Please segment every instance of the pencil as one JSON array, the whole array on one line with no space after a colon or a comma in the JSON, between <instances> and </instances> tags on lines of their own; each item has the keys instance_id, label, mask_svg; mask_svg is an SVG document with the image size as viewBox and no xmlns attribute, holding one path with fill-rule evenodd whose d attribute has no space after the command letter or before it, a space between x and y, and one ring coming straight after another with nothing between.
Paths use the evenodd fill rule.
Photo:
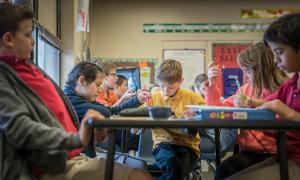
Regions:
<instances>
[{"instance_id":1,"label":"pencil","mask_svg":"<svg viewBox=\"0 0 300 180\"><path fill-rule=\"evenodd\" d=\"M150 95L149 94L145 94L145 100L146 106L150 106Z\"/></svg>"},{"instance_id":2,"label":"pencil","mask_svg":"<svg viewBox=\"0 0 300 180\"><path fill-rule=\"evenodd\" d=\"M236 80L237 81L235 81L238 88L239 90L240 88L240 95L243 96L243 92L241 88L240 82L239 81L237 77Z\"/></svg>"}]
</instances>

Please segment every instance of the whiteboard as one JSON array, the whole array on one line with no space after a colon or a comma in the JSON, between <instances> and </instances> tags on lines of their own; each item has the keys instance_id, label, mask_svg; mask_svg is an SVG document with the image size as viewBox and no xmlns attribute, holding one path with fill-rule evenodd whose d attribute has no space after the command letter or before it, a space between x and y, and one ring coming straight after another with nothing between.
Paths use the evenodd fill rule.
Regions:
<instances>
[{"instance_id":1,"label":"whiteboard","mask_svg":"<svg viewBox=\"0 0 300 180\"><path fill-rule=\"evenodd\" d=\"M182 84L182 88L190 89L192 86L197 75L204 73L205 73L204 69L205 63L205 50L203 49L164 49L163 52L163 60L172 59L177 60L181 63L183 71L183 76L184 80Z\"/></svg>"}]
</instances>

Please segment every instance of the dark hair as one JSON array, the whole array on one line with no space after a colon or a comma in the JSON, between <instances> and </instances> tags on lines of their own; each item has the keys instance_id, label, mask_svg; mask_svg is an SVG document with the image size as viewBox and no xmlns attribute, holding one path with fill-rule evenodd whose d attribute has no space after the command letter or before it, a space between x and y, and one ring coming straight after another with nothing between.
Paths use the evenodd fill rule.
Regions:
<instances>
[{"instance_id":1,"label":"dark hair","mask_svg":"<svg viewBox=\"0 0 300 180\"><path fill-rule=\"evenodd\" d=\"M118 79L117 78L116 86L121 86L124 81L127 81L127 78L125 76L121 75L117 75Z\"/></svg>"},{"instance_id":2,"label":"dark hair","mask_svg":"<svg viewBox=\"0 0 300 180\"><path fill-rule=\"evenodd\" d=\"M157 78L160 82L161 81L169 83L175 83L181 81L182 77L182 68L180 62L175 60L170 59L168 60L164 60L159 67L157 71Z\"/></svg>"},{"instance_id":3,"label":"dark hair","mask_svg":"<svg viewBox=\"0 0 300 180\"><path fill-rule=\"evenodd\" d=\"M298 50L300 45L300 32L299 34L300 28L300 13L290 13L292 14L287 14L282 16L277 19L269 26L264 34L263 38L265 43L274 42L278 42L286 45L291 46L296 50Z\"/></svg>"},{"instance_id":4,"label":"dark hair","mask_svg":"<svg viewBox=\"0 0 300 180\"><path fill-rule=\"evenodd\" d=\"M90 62L81 62L77 64L76 64L68 75L68 78L66 82L66 85L71 86L69 87L75 88L76 84L78 79L81 75L84 76L85 80L88 84L93 82L96 78L98 72L102 73L102 69L95 64Z\"/></svg>"},{"instance_id":5,"label":"dark hair","mask_svg":"<svg viewBox=\"0 0 300 180\"><path fill-rule=\"evenodd\" d=\"M33 10L32 12L29 8L18 5L11 4L6 2L1 2L0 5L0 38L1 36L2 38L5 33L10 32L14 34L16 32L21 21L29 19L33 19L34 15Z\"/></svg>"}]
</instances>

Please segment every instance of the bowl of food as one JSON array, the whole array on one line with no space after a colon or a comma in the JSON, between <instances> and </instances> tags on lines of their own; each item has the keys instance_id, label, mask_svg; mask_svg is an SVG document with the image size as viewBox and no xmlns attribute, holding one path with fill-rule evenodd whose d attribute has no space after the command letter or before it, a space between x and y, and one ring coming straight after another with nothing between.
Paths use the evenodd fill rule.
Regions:
<instances>
[{"instance_id":1,"label":"bowl of food","mask_svg":"<svg viewBox=\"0 0 300 180\"><path fill-rule=\"evenodd\" d=\"M167 118L171 116L172 112L170 107L153 106L151 106L149 107L148 108L149 116L153 118Z\"/></svg>"}]
</instances>

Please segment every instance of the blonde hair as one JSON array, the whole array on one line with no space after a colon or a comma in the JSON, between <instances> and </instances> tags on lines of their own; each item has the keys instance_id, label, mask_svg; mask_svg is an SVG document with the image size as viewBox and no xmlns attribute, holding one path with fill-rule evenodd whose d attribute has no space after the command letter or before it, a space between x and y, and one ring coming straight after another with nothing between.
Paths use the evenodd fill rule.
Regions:
<instances>
[{"instance_id":1,"label":"blonde hair","mask_svg":"<svg viewBox=\"0 0 300 180\"><path fill-rule=\"evenodd\" d=\"M169 59L168 60L164 60L160 65L157 72L157 79L160 81L166 82L172 84L178 82L180 82L182 79L182 68L180 62L175 60Z\"/></svg>"},{"instance_id":2,"label":"blonde hair","mask_svg":"<svg viewBox=\"0 0 300 180\"><path fill-rule=\"evenodd\" d=\"M102 69L102 72L106 75L108 75L110 72L112 70L116 69L116 68L115 64L108 62L101 62L97 61L95 64Z\"/></svg>"},{"instance_id":3,"label":"blonde hair","mask_svg":"<svg viewBox=\"0 0 300 180\"><path fill-rule=\"evenodd\" d=\"M259 42L245 49L239 53L237 57L237 61L241 68L248 70L252 70L252 76L253 82L251 82L252 92L251 96L255 98L262 98L262 94L263 88L271 92L275 92L278 88L284 81L288 79L287 75L282 71L278 69L274 61L274 56L272 52L269 47L267 47L263 42Z\"/></svg>"}]
</instances>

